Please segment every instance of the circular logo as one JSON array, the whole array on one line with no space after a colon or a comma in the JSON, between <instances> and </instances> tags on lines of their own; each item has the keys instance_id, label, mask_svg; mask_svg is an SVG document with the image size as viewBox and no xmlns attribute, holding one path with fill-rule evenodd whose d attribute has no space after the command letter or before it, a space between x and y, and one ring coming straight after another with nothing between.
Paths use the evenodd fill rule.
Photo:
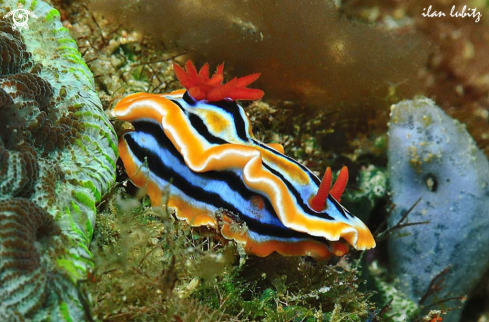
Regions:
<instances>
[{"instance_id":1,"label":"circular logo","mask_svg":"<svg viewBox=\"0 0 489 322\"><path fill-rule=\"evenodd\" d=\"M18 9L13 10L6 14L3 18L6 18L12 16L13 22L13 24L12 29L21 31L22 29L29 30L28 21L29 16L34 17L32 18L36 18L38 17L31 12L31 11L24 9L22 3L18 3Z\"/></svg>"}]
</instances>

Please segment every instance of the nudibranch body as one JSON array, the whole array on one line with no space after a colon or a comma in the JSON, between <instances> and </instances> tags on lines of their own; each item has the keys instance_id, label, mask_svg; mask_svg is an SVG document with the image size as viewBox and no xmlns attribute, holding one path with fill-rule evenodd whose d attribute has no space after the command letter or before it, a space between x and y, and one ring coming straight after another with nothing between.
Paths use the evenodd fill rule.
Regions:
<instances>
[{"instance_id":1,"label":"nudibranch body","mask_svg":"<svg viewBox=\"0 0 489 322\"><path fill-rule=\"evenodd\" d=\"M243 244L246 252L264 257L275 251L283 255L307 255L319 259L329 258L332 253L341 256L349 251L345 241L357 249L363 250L375 247L375 241L366 225L350 213L338 202L346 184L347 174L344 170L334 186L330 191L331 173L328 167L323 183L307 168L284 154L280 144L263 144L254 137L249 120L243 108L236 103L235 99L257 99L263 97L263 91L245 87L259 77L258 73L234 80L222 85L222 64L213 77L209 77L207 63L198 74L191 62L187 62L187 72L175 65L177 77L187 90L178 90L166 95L141 93L130 95L119 102L111 112L116 118L133 123L134 129L126 133L119 139L119 151L129 178L139 187L146 187L153 205L161 205L165 196L166 205L174 209L178 218L183 219L193 226L219 227L223 236ZM215 212L225 208L223 218L216 218ZM236 224L245 223L248 229L236 229Z\"/></svg>"}]
</instances>

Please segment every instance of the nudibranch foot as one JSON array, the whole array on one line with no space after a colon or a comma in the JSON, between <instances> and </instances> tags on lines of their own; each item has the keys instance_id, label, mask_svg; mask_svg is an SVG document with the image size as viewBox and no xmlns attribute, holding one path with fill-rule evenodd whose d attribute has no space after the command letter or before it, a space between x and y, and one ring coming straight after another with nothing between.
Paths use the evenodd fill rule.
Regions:
<instances>
[{"instance_id":1,"label":"nudibranch foot","mask_svg":"<svg viewBox=\"0 0 489 322\"><path fill-rule=\"evenodd\" d=\"M342 170L331 190L331 169L327 173L324 188L319 189L320 181L308 168L283 154L283 148L279 145L269 145L259 142L253 135L250 122L242 107L236 103L233 96L214 101L208 95L222 83L222 66L210 79L206 65L198 73L192 64L187 63L187 73L175 65L177 75L187 91L176 91L166 95L141 93L128 96L119 102L111 113L119 119L132 122L135 129L124 134L119 140L119 151L129 177L138 187L146 187L153 205L162 205L162 191L168 191L168 206L174 208L178 217L195 226L203 225L217 227L216 210L225 209L236 216L223 216L222 236L243 243L246 252L264 257L275 251L284 255L307 255L320 259L329 258L331 254L342 255L349 251L345 241L358 250L375 247L375 242L368 228L339 203L339 199L345 188L348 175L346 168ZM229 82L231 87L240 89L255 80L258 76L246 77ZM247 226L246 232L237 232L230 229L235 217ZM223 93L234 94L235 90L228 91L225 83ZM198 97L197 93L206 92L206 98Z\"/></svg>"}]
</instances>

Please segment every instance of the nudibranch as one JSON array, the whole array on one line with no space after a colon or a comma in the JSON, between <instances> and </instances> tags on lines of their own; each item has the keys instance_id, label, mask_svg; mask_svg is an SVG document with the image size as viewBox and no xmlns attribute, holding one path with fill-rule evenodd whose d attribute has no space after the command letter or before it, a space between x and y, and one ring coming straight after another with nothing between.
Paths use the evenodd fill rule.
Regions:
<instances>
[{"instance_id":1,"label":"nudibranch","mask_svg":"<svg viewBox=\"0 0 489 322\"><path fill-rule=\"evenodd\" d=\"M198 73L192 61L187 61L186 71L174 63L176 76L185 89L166 94L139 93L127 96L118 103L112 111L113 116L121 120L131 122L134 128L122 135L119 141L119 151L128 176L136 186L146 188L153 205L160 205L164 202L175 211L176 216L194 226L206 225L220 229L223 236L243 244L246 252L259 256L266 256L274 252L288 256L309 256L319 259L327 259L333 254L340 256L348 252L348 244L359 250L375 248L375 242L371 233L363 222L348 212L339 202L349 176L345 166L334 185L330 190L332 174L328 168L322 181L307 168L284 154L281 144L264 144L254 137L248 117L236 100L257 100L264 95L263 91L246 87L258 78L260 73L238 78L223 84L223 65L219 66L213 76L209 78L209 67L206 63ZM221 219L215 215L217 210L223 210L223 215ZM235 229L242 223L246 224L246 229Z\"/></svg>"}]
</instances>

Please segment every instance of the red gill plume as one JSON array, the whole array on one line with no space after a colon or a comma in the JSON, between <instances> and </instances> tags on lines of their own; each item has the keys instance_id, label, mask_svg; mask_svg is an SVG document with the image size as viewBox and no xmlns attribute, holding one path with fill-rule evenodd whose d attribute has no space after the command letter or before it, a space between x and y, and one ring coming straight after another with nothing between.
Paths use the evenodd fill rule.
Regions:
<instances>
[{"instance_id":1,"label":"red gill plume","mask_svg":"<svg viewBox=\"0 0 489 322\"><path fill-rule=\"evenodd\" d=\"M198 73L192 61L188 60L186 63L185 70L175 63L173 65L175 73L182 86L186 88L190 96L196 100L216 101L220 101L226 98L234 100L256 100L262 98L264 94L263 90L247 88L246 86L257 80L260 76L260 72L239 78L234 78L227 83L223 84L223 73L224 63L219 65L213 76L209 78L209 63L204 64Z\"/></svg>"},{"instance_id":2,"label":"red gill plume","mask_svg":"<svg viewBox=\"0 0 489 322\"><path fill-rule=\"evenodd\" d=\"M341 170L335 183L330 190L332 179L332 173L330 167L327 168L324 175L320 185L317 193L310 201L310 205L312 209L318 212L323 211L325 208L327 198L329 194L339 202L348 182L348 169L345 165Z\"/></svg>"}]
</instances>

